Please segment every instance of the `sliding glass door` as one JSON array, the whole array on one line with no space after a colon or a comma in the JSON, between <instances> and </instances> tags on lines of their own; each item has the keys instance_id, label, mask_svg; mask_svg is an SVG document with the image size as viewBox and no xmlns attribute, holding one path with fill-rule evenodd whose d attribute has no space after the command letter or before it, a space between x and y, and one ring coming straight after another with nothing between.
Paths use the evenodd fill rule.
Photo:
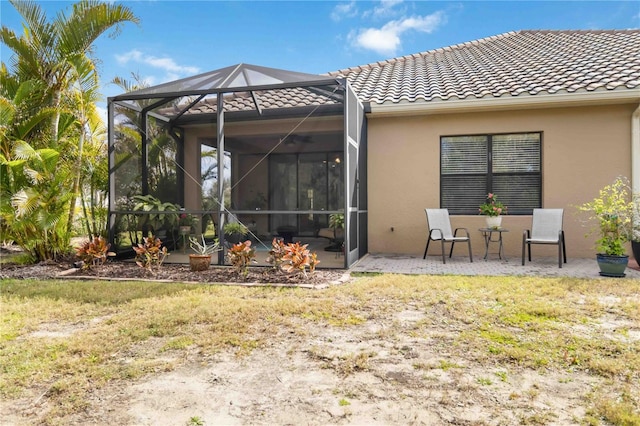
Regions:
<instances>
[{"instance_id":1,"label":"sliding glass door","mask_svg":"<svg viewBox=\"0 0 640 426\"><path fill-rule=\"evenodd\" d=\"M342 153L336 152L326 153L321 153L272 155L269 159L270 205L270 210L283 211L282 213L272 215L270 224L272 233L282 226L295 227L297 235L314 235L317 230L328 226L327 214L318 213L341 209L344 202L343 190L344 186L342 167ZM293 213L288 214L284 211Z\"/></svg>"}]
</instances>

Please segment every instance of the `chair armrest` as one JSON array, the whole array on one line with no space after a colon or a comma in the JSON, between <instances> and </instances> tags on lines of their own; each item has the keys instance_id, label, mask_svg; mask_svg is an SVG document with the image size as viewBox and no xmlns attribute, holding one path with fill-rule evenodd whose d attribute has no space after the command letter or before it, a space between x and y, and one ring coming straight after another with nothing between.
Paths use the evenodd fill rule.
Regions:
<instances>
[{"instance_id":1,"label":"chair armrest","mask_svg":"<svg viewBox=\"0 0 640 426\"><path fill-rule=\"evenodd\" d=\"M433 229L431 229L429 233L429 238L433 240L443 239L443 234L441 229L435 228ZM433 233L437 231L440 234L439 238L433 238Z\"/></svg>"},{"instance_id":2,"label":"chair armrest","mask_svg":"<svg viewBox=\"0 0 640 426\"><path fill-rule=\"evenodd\" d=\"M454 231L454 237L458 236L457 235L458 230L462 230L466 233L466 237L468 237L470 236L467 228L462 228L456 228Z\"/></svg>"}]
</instances>

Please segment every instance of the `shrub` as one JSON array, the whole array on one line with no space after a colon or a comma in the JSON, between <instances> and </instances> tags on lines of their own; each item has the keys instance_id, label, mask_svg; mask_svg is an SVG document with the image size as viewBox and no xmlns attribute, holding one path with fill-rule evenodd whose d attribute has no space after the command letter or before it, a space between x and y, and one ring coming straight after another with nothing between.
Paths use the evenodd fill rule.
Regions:
<instances>
[{"instance_id":1,"label":"shrub","mask_svg":"<svg viewBox=\"0 0 640 426\"><path fill-rule=\"evenodd\" d=\"M307 249L308 244L301 245L298 241L297 243L290 243L285 246L285 250L286 252L282 259L283 263L281 267L285 272L292 273L302 273L305 275L308 267L310 273L314 273L316 265L319 263L316 253L312 253Z\"/></svg>"},{"instance_id":2,"label":"shrub","mask_svg":"<svg viewBox=\"0 0 640 426\"><path fill-rule=\"evenodd\" d=\"M591 230L586 236L595 233L600 237L595 241L598 252L610 255L624 255L625 251L624 243L632 240L633 206L631 189L627 178L619 177L611 184L606 186L599 191L599 195L590 202L582 204L578 209L589 214L588 220L594 223Z\"/></svg>"},{"instance_id":3,"label":"shrub","mask_svg":"<svg viewBox=\"0 0 640 426\"><path fill-rule=\"evenodd\" d=\"M243 242L235 244L228 251L227 255L231 264L236 270L238 273L242 273L245 277L248 272L248 268L251 263L255 261L255 249L251 245L251 241L248 240Z\"/></svg>"},{"instance_id":4,"label":"shrub","mask_svg":"<svg viewBox=\"0 0 640 426\"><path fill-rule=\"evenodd\" d=\"M86 241L83 245L76 248L76 256L83 262L82 269L89 269L93 266L102 265L107 262L107 256L115 256L115 253L109 251L110 245L106 240L106 239L100 236L94 236L94 239Z\"/></svg>"},{"instance_id":5,"label":"shrub","mask_svg":"<svg viewBox=\"0 0 640 426\"><path fill-rule=\"evenodd\" d=\"M272 242L272 248L269 252L269 256L266 261L273 265L274 269L280 270L289 273L306 273L307 267L311 273L315 271L315 267L319 262L316 253L312 253L307 249L308 245L302 245L299 243L290 243L286 244L281 240L274 238Z\"/></svg>"},{"instance_id":6,"label":"shrub","mask_svg":"<svg viewBox=\"0 0 640 426\"><path fill-rule=\"evenodd\" d=\"M153 268L159 268L168 254L169 254L167 248L162 246L162 241L151 234L143 240L143 244L139 244L132 247L136 253L135 261L137 265L148 270L149 272L153 273Z\"/></svg>"},{"instance_id":7,"label":"shrub","mask_svg":"<svg viewBox=\"0 0 640 426\"><path fill-rule=\"evenodd\" d=\"M283 258L287 253L285 243L281 239L275 238L272 241L272 247L269 252L269 256L266 260L266 262L272 264L274 269L280 270L283 263L284 262Z\"/></svg>"}]
</instances>

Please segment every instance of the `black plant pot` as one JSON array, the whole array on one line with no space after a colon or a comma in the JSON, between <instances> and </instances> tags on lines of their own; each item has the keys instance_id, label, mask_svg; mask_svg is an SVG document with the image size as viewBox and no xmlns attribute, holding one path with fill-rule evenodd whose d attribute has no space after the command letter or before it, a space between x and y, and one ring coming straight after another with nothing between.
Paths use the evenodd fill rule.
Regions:
<instances>
[{"instance_id":1,"label":"black plant pot","mask_svg":"<svg viewBox=\"0 0 640 426\"><path fill-rule=\"evenodd\" d=\"M225 234L225 240L229 243L233 244L237 244L246 240L245 235L241 233L235 233L235 232L231 234Z\"/></svg>"},{"instance_id":2,"label":"black plant pot","mask_svg":"<svg viewBox=\"0 0 640 426\"><path fill-rule=\"evenodd\" d=\"M631 242L632 252L634 257L639 266L640 266L640 241L633 241Z\"/></svg>"},{"instance_id":3,"label":"black plant pot","mask_svg":"<svg viewBox=\"0 0 640 426\"><path fill-rule=\"evenodd\" d=\"M608 255L599 253L597 256L597 261L600 268L600 275L607 277L623 277L626 275L624 272L628 264L629 255Z\"/></svg>"}]
</instances>

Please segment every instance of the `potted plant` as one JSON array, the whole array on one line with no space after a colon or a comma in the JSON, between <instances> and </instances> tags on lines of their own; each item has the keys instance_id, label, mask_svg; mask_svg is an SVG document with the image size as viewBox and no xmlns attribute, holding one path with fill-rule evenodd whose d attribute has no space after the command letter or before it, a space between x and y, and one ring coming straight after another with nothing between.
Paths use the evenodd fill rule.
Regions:
<instances>
[{"instance_id":1,"label":"potted plant","mask_svg":"<svg viewBox=\"0 0 640 426\"><path fill-rule=\"evenodd\" d=\"M196 253L192 254L189 254L190 271L200 271L207 270L211 262L211 257L213 253L220 251L219 242L215 237L212 243L207 243L203 234L200 241L194 237L190 237L190 247Z\"/></svg>"},{"instance_id":2,"label":"potted plant","mask_svg":"<svg viewBox=\"0 0 640 426\"><path fill-rule=\"evenodd\" d=\"M345 219L344 214L340 213L336 213L329 216L329 227L333 229L334 235L335 240L340 241L344 241L344 235Z\"/></svg>"},{"instance_id":3,"label":"potted plant","mask_svg":"<svg viewBox=\"0 0 640 426\"><path fill-rule=\"evenodd\" d=\"M344 214L340 213L329 214L328 228L323 228L318 230L317 236L327 238L330 240L331 244L323 249L326 251L337 252L343 252L345 219Z\"/></svg>"},{"instance_id":4,"label":"potted plant","mask_svg":"<svg viewBox=\"0 0 640 426\"><path fill-rule=\"evenodd\" d=\"M231 243L236 244L244 240L248 232L248 228L240 222L229 222L224 225L223 231L224 229L225 239Z\"/></svg>"},{"instance_id":5,"label":"potted plant","mask_svg":"<svg viewBox=\"0 0 640 426\"><path fill-rule=\"evenodd\" d=\"M344 214L340 213L329 214L329 227L335 230L338 229L344 229Z\"/></svg>"},{"instance_id":6,"label":"potted plant","mask_svg":"<svg viewBox=\"0 0 640 426\"><path fill-rule=\"evenodd\" d=\"M588 202L578 206L579 210L589 214L588 221L595 222L587 236L597 233L599 238L596 240L597 258L601 276L620 277L625 276L624 272L628 263L628 256L625 252L625 243L631 240L632 236L633 202L632 204L630 187L626 178L619 177L611 184L606 186L599 191L599 196Z\"/></svg>"},{"instance_id":7,"label":"potted plant","mask_svg":"<svg viewBox=\"0 0 640 426\"><path fill-rule=\"evenodd\" d=\"M183 213L180 214L179 221L179 227L180 235L186 235L190 234L192 230L192 226L195 224L195 220L192 215L183 212Z\"/></svg>"},{"instance_id":8,"label":"potted plant","mask_svg":"<svg viewBox=\"0 0 640 426\"><path fill-rule=\"evenodd\" d=\"M179 205L168 202L163 202L157 198L151 195L137 195L133 197L135 203L132 210L145 214L141 216L139 224L143 232L146 233L150 231L160 238L166 236L166 230L174 229L179 220L178 213L180 209Z\"/></svg>"},{"instance_id":9,"label":"potted plant","mask_svg":"<svg viewBox=\"0 0 640 426\"><path fill-rule=\"evenodd\" d=\"M480 214L486 216L486 224L487 228L494 229L499 229L501 226L502 214L506 214L507 208L504 204L497 199L497 195L493 193L488 193L486 200L484 204L480 205L479 210Z\"/></svg>"}]
</instances>

